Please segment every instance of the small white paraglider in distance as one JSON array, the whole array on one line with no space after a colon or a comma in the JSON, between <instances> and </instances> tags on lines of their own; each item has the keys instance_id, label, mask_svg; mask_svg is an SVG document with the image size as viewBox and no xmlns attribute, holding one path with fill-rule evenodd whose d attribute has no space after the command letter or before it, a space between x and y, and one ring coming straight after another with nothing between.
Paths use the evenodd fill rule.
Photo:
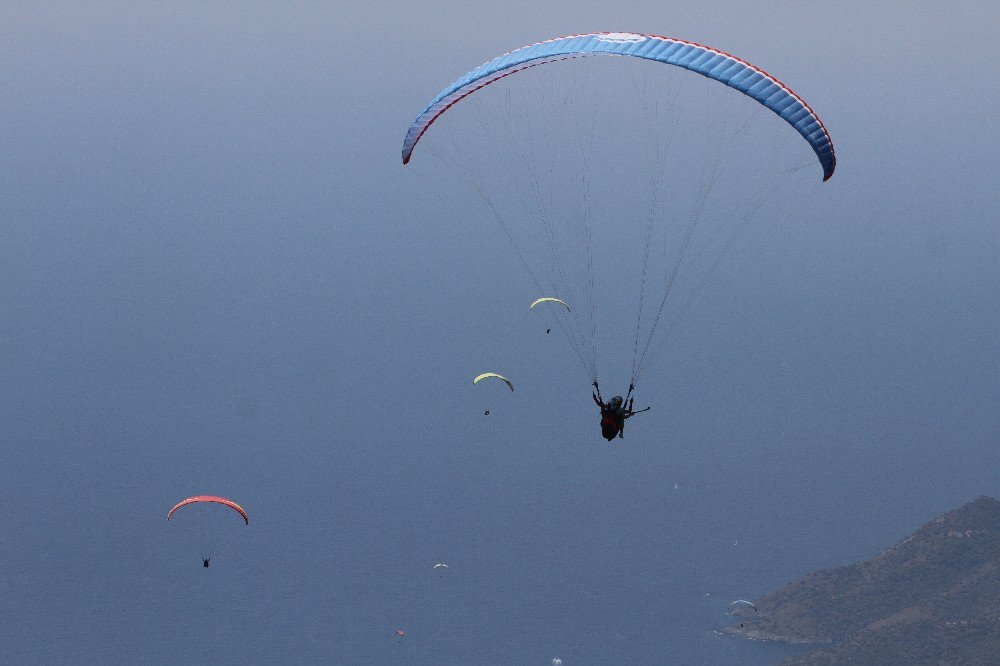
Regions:
<instances>
[{"instance_id":1,"label":"small white paraglider in distance","mask_svg":"<svg viewBox=\"0 0 1000 666\"><path fill-rule=\"evenodd\" d=\"M449 568L447 564L443 563L436 563L433 567L433 569L437 570L438 569L445 569Z\"/></svg>"},{"instance_id":2,"label":"small white paraglider in distance","mask_svg":"<svg viewBox=\"0 0 1000 666\"><path fill-rule=\"evenodd\" d=\"M737 599L730 604L729 614L738 616L745 615L747 608L752 608L755 614L759 610L756 605L750 601L742 599Z\"/></svg>"}]
</instances>

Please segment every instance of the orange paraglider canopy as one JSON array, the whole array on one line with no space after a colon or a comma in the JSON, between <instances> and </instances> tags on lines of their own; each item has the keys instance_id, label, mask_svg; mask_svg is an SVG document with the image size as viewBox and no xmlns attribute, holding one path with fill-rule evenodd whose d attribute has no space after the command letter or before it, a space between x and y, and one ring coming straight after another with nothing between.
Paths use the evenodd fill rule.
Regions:
<instances>
[{"instance_id":1,"label":"orange paraglider canopy","mask_svg":"<svg viewBox=\"0 0 1000 666\"><path fill-rule=\"evenodd\" d=\"M188 498L178 503L168 512L167 521L177 509L183 506L194 503L200 503L204 502L221 504L229 507L238 512L243 518L248 526L248 516L242 507L238 504L228 499L221 497L204 495L206 496L196 496Z\"/></svg>"}]
</instances>

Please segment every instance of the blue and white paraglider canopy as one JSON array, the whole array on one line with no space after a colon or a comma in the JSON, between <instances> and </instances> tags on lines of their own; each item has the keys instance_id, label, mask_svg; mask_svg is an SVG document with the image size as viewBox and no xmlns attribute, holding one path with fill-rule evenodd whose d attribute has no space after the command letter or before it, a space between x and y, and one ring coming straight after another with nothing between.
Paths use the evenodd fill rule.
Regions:
<instances>
[{"instance_id":1,"label":"blue and white paraglider canopy","mask_svg":"<svg viewBox=\"0 0 1000 666\"><path fill-rule=\"evenodd\" d=\"M778 79L736 56L702 45L678 39L648 34L606 32L561 37L533 44L502 55L476 68L441 91L419 115L409 128L404 141L402 152L403 164L408 163L418 141L439 116L463 98L492 83L510 75L538 65L572 58L600 54L635 57L681 67L718 81L747 95L772 111L792 126L810 144L822 167L825 181L833 175L837 163L831 138L822 122L809 105Z\"/></svg>"}]
</instances>

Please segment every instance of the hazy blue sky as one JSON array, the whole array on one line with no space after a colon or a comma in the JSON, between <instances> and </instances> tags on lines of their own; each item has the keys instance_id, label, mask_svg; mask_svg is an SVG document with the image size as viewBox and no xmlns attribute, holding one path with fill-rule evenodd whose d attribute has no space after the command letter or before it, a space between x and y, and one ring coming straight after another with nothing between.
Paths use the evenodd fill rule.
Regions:
<instances>
[{"instance_id":1,"label":"hazy blue sky","mask_svg":"<svg viewBox=\"0 0 1000 666\"><path fill-rule=\"evenodd\" d=\"M998 77L994 69L1000 12L994 3L656 3L90 3L0 2L0 502L0 661L12 662L550 663L664 662L767 663L784 652L713 635L731 598L760 595L813 569L869 557L935 515L982 494L1000 495L1000 289L996 178ZM644 380L643 400L655 405L616 447L600 439L586 381L555 339L541 337L525 306L533 292L494 227L453 212L451 188L399 159L408 123L442 87L492 56L541 39L593 30L631 30L679 37L733 52L788 81L822 117L837 146L838 171L779 237L752 236L704 293L664 359ZM163 523L172 503L202 492L228 495L248 509L250 526L208 510ZM486 422L470 377L499 363L519 387ZM429 567L449 561L447 579Z\"/></svg>"}]
</instances>

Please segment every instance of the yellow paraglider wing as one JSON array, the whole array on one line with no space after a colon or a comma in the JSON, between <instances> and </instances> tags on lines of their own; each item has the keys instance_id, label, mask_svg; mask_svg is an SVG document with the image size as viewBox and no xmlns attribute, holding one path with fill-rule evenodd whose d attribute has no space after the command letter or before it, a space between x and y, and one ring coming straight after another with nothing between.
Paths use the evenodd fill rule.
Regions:
<instances>
[{"instance_id":1,"label":"yellow paraglider wing","mask_svg":"<svg viewBox=\"0 0 1000 666\"><path fill-rule=\"evenodd\" d=\"M488 378L496 378L506 383L510 390L514 392L514 387L510 380L503 376L496 373L490 372L486 372L488 373L483 373L474 378L473 383L476 384L482 380Z\"/></svg>"},{"instance_id":2,"label":"yellow paraglider wing","mask_svg":"<svg viewBox=\"0 0 1000 666\"><path fill-rule=\"evenodd\" d=\"M568 310L570 310L569 305L561 299L553 297L543 297L536 300L530 305L529 309L533 309L537 305L544 302L553 302L558 303L562 305Z\"/></svg>"}]
</instances>

